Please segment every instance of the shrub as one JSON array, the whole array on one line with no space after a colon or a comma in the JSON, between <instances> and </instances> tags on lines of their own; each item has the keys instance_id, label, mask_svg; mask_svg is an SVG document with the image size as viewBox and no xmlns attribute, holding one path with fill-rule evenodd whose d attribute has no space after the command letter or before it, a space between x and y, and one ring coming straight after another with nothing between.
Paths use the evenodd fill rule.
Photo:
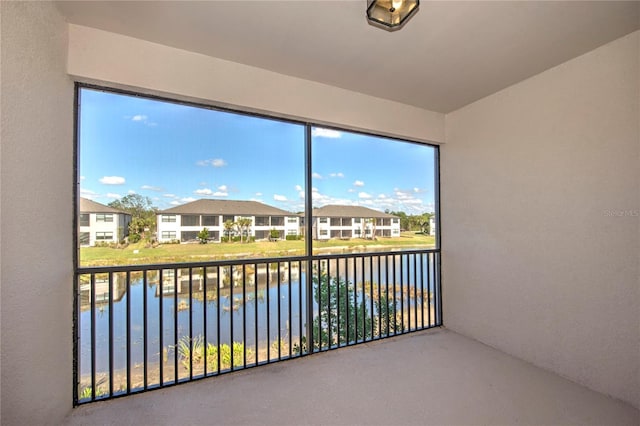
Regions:
<instances>
[{"instance_id":1,"label":"shrub","mask_svg":"<svg viewBox=\"0 0 640 426\"><path fill-rule=\"evenodd\" d=\"M289 241L294 240L301 240L302 238L302 236L300 235L286 235L285 239Z\"/></svg>"},{"instance_id":2,"label":"shrub","mask_svg":"<svg viewBox=\"0 0 640 426\"><path fill-rule=\"evenodd\" d=\"M129 243L138 243L141 239L141 238L140 234L134 233L133 233L128 236Z\"/></svg>"}]
</instances>

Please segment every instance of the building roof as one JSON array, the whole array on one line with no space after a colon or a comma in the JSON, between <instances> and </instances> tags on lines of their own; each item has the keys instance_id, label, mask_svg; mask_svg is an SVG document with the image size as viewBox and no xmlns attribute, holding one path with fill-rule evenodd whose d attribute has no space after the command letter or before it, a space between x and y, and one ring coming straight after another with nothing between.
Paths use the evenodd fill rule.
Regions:
<instances>
[{"instance_id":1,"label":"building roof","mask_svg":"<svg viewBox=\"0 0 640 426\"><path fill-rule=\"evenodd\" d=\"M338 205L327 205L322 207L314 209L312 215L315 217L344 217L367 218L398 218L396 216L365 207L360 206Z\"/></svg>"},{"instance_id":2,"label":"building roof","mask_svg":"<svg viewBox=\"0 0 640 426\"><path fill-rule=\"evenodd\" d=\"M80 213L106 213L125 214L129 215L129 213L99 203L92 200L80 197Z\"/></svg>"},{"instance_id":3,"label":"building roof","mask_svg":"<svg viewBox=\"0 0 640 426\"><path fill-rule=\"evenodd\" d=\"M227 200L201 199L158 212L161 214L193 214L216 215L279 216L294 216L293 213L255 201Z\"/></svg>"}]
</instances>

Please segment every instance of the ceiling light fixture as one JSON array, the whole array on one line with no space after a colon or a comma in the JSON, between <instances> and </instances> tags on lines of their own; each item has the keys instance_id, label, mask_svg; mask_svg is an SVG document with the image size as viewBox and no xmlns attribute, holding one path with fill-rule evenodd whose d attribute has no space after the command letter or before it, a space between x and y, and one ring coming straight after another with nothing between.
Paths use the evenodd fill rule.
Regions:
<instances>
[{"instance_id":1,"label":"ceiling light fixture","mask_svg":"<svg viewBox=\"0 0 640 426\"><path fill-rule=\"evenodd\" d=\"M367 18L370 23L390 31L397 30L401 28L418 10L419 0L367 0Z\"/></svg>"}]
</instances>

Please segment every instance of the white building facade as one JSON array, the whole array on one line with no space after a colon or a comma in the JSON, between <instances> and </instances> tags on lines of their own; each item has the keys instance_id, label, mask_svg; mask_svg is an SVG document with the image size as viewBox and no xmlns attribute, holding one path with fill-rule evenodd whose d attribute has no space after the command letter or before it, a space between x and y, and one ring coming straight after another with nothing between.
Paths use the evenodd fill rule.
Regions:
<instances>
[{"instance_id":1,"label":"white building facade","mask_svg":"<svg viewBox=\"0 0 640 426\"><path fill-rule=\"evenodd\" d=\"M319 240L326 240L334 238L342 239L359 238L400 237L400 220L398 217L375 210L359 206L328 205L313 210L313 238Z\"/></svg>"},{"instance_id":2,"label":"white building facade","mask_svg":"<svg viewBox=\"0 0 640 426\"><path fill-rule=\"evenodd\" d=\"M157 216L157 238L159 242L188 242L198 240L198 235L205 227L208 232L208 240L219 243L224 237L241 237L259 240L297 238L300 230L300 219L298 215L254 201L218 200L202 199L160 212ZM245 218L251 222L243 230L234 225L232 229L227 229L225 223L230 222L237 224L239 220Z\"/></svg>"},{"instance_id":3,"label":"white building facade","mask_svg":"<svg viewBox=\"0 0 640 426\"><path fill-rule=\"evenodd\" d=\"M80 198L80 212L78 220L78 242L80 247L94 246L101 243L117 243L129 235L129 225L131 221L131 215L127 213L85 198Z\"/></svg>"}]
</instances>

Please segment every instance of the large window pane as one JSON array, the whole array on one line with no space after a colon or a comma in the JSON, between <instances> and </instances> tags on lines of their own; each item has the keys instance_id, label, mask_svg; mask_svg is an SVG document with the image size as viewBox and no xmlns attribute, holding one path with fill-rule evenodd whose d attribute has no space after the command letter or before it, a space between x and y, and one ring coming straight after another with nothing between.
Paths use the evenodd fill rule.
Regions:
<instances>
[{"instance_id":1,"label":"large window pane","mask_svg":"<svg viewBox=\"0 0 640 426\"><path fill-rule=\"evenodd\" d=\"M427 145L315 127L312 131L313 222L312 230L314 254L339 252L381 251L430 247L435 247L436 148Z\"/></svg>"},{"instance_id":2,"label":"large window pane","mask_svg":"<svg viewBox=\"0 0 640 426\"><path fill-rule=\"evenodd\" d=\"M80 260L81 266L138 263L168 263L176 260L227 259L231 256L258 257L304 254L304 240L283 237L301 233L297 214L304 212L305 154L305 129L303 125L106 91L82 88L80 92L79 115L79 197L93 200L92 206L99 211L94 221L87 222L89 212L79 210L79 225L96 237L94 242L115 241L117 246L88 247L86 234L82 234ZM208 244L181 244L196 241Z\"/></svg>"}]
</instances>

